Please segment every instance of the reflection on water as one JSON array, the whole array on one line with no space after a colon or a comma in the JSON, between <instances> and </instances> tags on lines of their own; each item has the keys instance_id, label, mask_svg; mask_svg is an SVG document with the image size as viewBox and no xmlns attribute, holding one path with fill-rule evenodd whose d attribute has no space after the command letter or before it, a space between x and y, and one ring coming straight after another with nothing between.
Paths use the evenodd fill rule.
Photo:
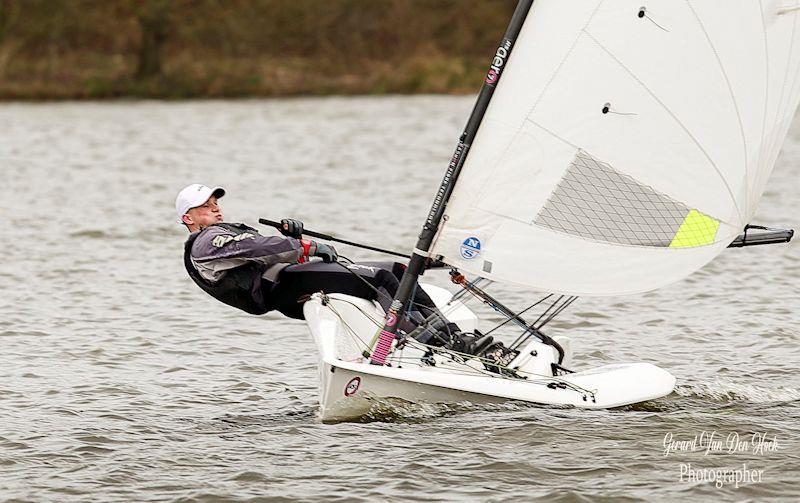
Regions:
<instances>
[{"instance_id":1,"label":"reflection on water","mask_svg":"<svg viewBox=\"0 0 800 503\"><path fill-rule=\"evenodd\" d=\"M0 162L5 190L0 209L6 228L2 241L5 259L0 266L0 496L5 499L60 500L245 500L257 497L369 499L402 498L566 500L673 497L678 494L700 499L796 497L800 470L797 456L800 413L798 324L800 244L729 250L690 279L655 292L626 298L582 299L548 327L552 335L571 335L577 368L630 361L647 361L665 367L679 378L676 393L659 400L618 410L588 411L523 404L427 406L379 403L364 423L320 424L316 418L316 355L303 323L272 315L250 317L216 302L194 286L183 271L181 256L185 230L174 222L173 201L178 188L193 182L224 185L229 193L221 202L230 220L300 218L311 229L393 249L410 249L472 104L470 97L386 97L171 103L144 102L0 105ZM800 146L800 123L793 128L754 223L777 226L797 225ZM664 457L662 443L667 432L684 439L705 431L746 435L762 431L779 437L780 449L766 455L677 453ZM747 465L764 470L764 482L739 489L678 481L682 462L708 468ZM490 290L516 307L529 304L531 293L494 284ZM375 256L341 246L342 253L356 260ZM426 274L426 280L448 286L445 272Z\"/></svg>"}]
</instances>

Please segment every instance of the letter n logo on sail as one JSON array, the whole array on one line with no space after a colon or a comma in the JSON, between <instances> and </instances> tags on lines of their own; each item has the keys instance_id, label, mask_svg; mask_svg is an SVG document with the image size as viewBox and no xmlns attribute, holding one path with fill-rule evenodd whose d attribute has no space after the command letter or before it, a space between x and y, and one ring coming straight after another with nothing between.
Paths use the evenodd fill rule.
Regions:
<instances>
[{"instance_id":1,"label":"letter n logo on sail","mask_svg":"<svg viewBox=\"0 0 800 503\"><path fill-rule=\"evenodd\" d=\"M460 247L460 253L463 259L473 259L480 255L481 249L481 244L480 240L476 237L469 237L464 240Z\"/></svg>"}]
</instances>

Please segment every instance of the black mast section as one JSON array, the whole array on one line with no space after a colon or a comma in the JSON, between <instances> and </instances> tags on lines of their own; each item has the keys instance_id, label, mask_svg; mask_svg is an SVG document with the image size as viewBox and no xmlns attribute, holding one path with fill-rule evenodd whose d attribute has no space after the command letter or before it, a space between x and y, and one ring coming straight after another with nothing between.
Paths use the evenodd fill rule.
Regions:
<instances>
[{"instance_id":1,"label":"black mast section","mask_svg":"<svg viewBox=\"0 0 800 503\"><path fill-rule=\"evenodd\" d=\"M425 269L426 258L433 239L438 230L447 202L466 159L468 153L504 68L509 58L513 47L534 0L520 0L515 10L505 34L497 50L474 107L446 171L414 250L395 297L387 315L378 342L371 355L371 364L384 364L397 330L397 321L405 314L417 279Z\"/></svg>"}]
</instances>

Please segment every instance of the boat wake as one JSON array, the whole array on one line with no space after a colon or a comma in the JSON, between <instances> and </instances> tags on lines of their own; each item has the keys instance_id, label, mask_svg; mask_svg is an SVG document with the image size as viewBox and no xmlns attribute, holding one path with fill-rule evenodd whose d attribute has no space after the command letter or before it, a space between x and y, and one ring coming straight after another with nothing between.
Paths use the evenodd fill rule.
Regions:
<instances>
[{"instance_id":1,"label":"boat wake","mask_svg":"<svg viewBox=\"0 0 800 503\"><path fill-rule=\"evenodd\" d=\"M411 423L424 422L431 419L474 410L482 406L466 401L454 403L415 403L400 399L392 398L374 398L368 413L357 420L362 423L380 422L399 423Z\"/></svg>"},{"instance_id":2,"label":"boat wake","mask_svg":"<svg viewBox=\"0 0 800 503\"><path fill-rule=\"evenodd\" d=\"M495 403L476 403L465 401L454 403L416 403L394 398L372 398L373 404L368 413L354 421L361 423L386 422L391 423L423 423L432 419L461 414L475 413L516 412L528 409L570 409L574 407L567 405L538 404L520 401L510 401ZM346 422L352 421L323 421L327 423Z\"/></svg>"},{"instance_id":3,"label":"boat wake","mask_svg":"<svg viewBox=\"0 0 800 503\"><path fill-rule=\"evenodd\" d=\"M792 388L785 388L772 386L738 383L728 379L717 379L708 383L699 383L677 386L674 393L681 397L693 399L712 400L723 404L742 402L762 404L769 403L780 403L791 402L800 400L800 390Z\"/></svg>"}]
</instances>

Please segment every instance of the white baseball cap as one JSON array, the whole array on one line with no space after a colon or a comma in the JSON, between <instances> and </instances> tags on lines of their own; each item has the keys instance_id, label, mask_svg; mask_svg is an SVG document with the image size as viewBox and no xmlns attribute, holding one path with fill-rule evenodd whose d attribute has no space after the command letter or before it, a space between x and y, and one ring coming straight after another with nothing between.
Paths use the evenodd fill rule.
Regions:
<instances>
[{"instance_id":1,"label":"white baseball cap","mask_svg":"<svg viewBox=\"0 0 800 503\"><path fill-rule=\"evenodd\" d=\"M201 184L191 184L182 189L176 198L175 205L178 216L178 223L183 223L182 216L187 213L190 209L203 205L211 196L215 196L219 199L225 195L225 190L218 186L213 189Z\"/></svg>"}]
</instances>

